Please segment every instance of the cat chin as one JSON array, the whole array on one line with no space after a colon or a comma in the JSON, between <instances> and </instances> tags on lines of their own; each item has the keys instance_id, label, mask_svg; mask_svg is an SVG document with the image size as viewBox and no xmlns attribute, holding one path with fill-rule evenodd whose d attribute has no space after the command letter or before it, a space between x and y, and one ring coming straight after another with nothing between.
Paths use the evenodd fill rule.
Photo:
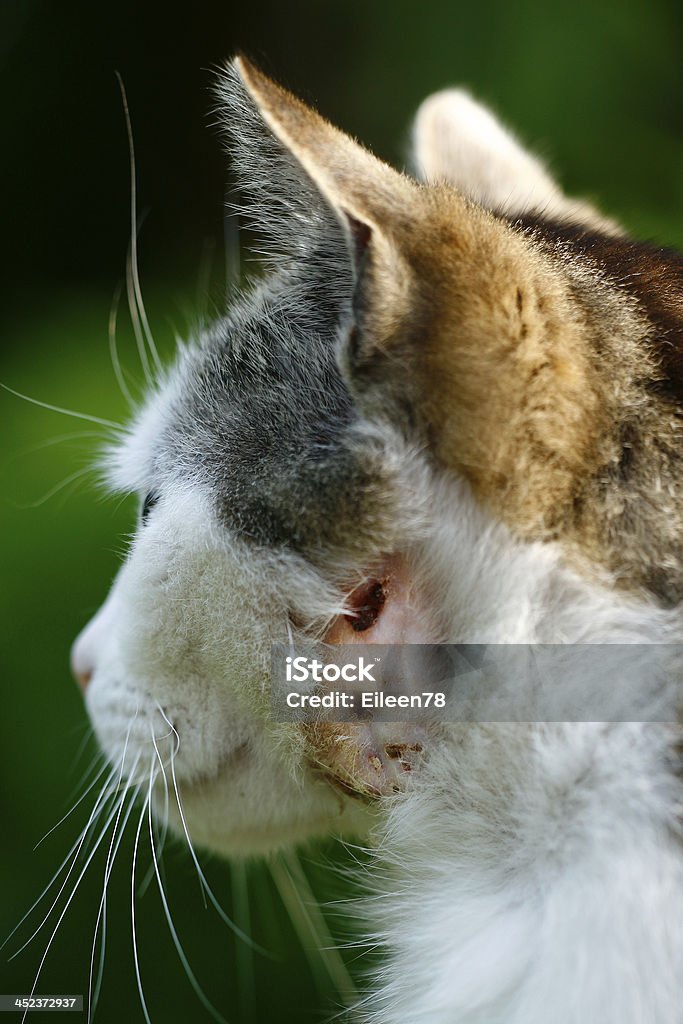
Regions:
<instances>
[{"instance_id":1,"label":"cat chin","mask_svg":"<svg viewBox=\"0 0 683 1024\"><path fill-rule=\"evenodd\" d=\"M364 839L377 820L377 809L341 794L308 769L292 772L285 763L259 762L254 751L243 764L228 763L214 778L205 778L179 788L184 823L176 806L169 806L169 824L182 837L187 829L194 843L229 857L245 857L263 855L280 849L331 836L348 839ZM155 801L158 814L164 813L165 801L163 791L156 790Z\"/></svg>"}]
</instances>

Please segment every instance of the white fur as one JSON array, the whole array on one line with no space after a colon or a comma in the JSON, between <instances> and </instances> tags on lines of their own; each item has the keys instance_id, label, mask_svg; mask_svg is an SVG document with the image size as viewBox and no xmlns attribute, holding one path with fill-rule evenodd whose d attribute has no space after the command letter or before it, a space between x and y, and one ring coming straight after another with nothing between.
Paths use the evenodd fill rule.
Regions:
<instances>
[{"instance_id":1,"label":"white fur","mask_svg":"<svg viewBox=\"0 0 683 1024\"><path fill-rule=\"evenodd\" d=\"M671 750L677 727L656 723L468 724L447 727L408 795L396 799L377 837L379 853L370 886L382 895L368 904L378 940L391 954L367 1009L371 1021L446 1024L672 1024L683 1019L683 860L680 781L672 773ZM679 615L619 597L605 586L589 584L564 568L553 546L517 545L501 526L488 522L462 485L441 483L432 495L441 525L427 545L432 580L442 579L443 601L451 610L451 640L473 637L489 642L664 643L683 639ZM622 665L613 714L643 693L643 710L673 722L681 695L680 673L663 684L650 673L651 652L634 646L632 658ZM567 705L588 706L596 679L586 679L579 658L575 675L564 676ZM523 710L529 695L520 689L517 705ZM543 693L528 706L542 712Z\"/></svg>"},{"instance_id":2,"label":"white fur","mask_svg":"<svg viewBox=\"0 0 683 1024\"><path fill-rule=\"evenodd\" d=\"M435 754L407 797L395 803L381 841L385 872L375 881L385 893L373 906L380 937L392 953L372 1004L372 1019L385 1024L406 1020L443 1024L539 1024L550 1020L559 1024L674 1024L682 1019L680 968L683 948L683 862L680 837L672 827L679 797L666 761L667 729L659 725L550 725L463 726Z\"/></svg>"}]
</instances>

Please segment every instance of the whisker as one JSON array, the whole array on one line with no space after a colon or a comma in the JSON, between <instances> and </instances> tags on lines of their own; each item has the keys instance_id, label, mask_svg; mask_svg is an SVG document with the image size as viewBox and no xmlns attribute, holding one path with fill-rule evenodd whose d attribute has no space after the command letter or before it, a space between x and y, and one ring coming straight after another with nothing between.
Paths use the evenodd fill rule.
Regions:
<instances>
[{"instance_id":1,"label":"whisker","mask_svg":"<svg viewBox=\"0 0 683 1024\"><path fill-rule=\"evenodd\" d=\"M169 800L168 783L164 765L158 748L157 739L161 740L166 738L172 734L170 730L161 737L156 737L154 731L153 725L150 725L151 738L155 751L155 755L158 762L164 785L164 804L165 828L162 842L159 846L158 851L160 856L166 836L166 830L168 823L168 814ZM138 890L138 896L142 897L146 891L154 874L154 863L150 863L150 866Z\"/></svg>"},{"instance_id":2,"label":"whisker","mask_svg":"<svg viewBox=\"0 0 683 1024\"><path fill-rule=\"evenodd\" d=\"M88 990L88 1024L94 1015L99 995L103 973L106 948L106 902L108 885L113 865L135 802L143 785L139 784L133 792L120 829L117 837L117 832L122 811L125 801L127 790L123 793L119 802L119 808L112 832L103 878L103 890L96 920L91 953ZM96 943L100 922L102 920L101 951L97 977L93 995L93 975Z\"/></svg>"},{"instance_id":3,"label":"whisker","mask_svg":"<svg viewBox=\"0 0 683 1024\"><path fill-rule=\"evenodd\" d=\"M136 304L134 283L133 279L132 262L133 257L129 248L126 264L126 287L128 306L139 356L145 380L149 386L153 386L153 381L138 309Z\"/></svg>"},{"instance_id":4,"label":"whisker","mask_svg":"<svg viewBox=\"0 0 683 1024\"><path fill-rule=\"evenodd\" d=\"M71 815L87 796L95 786L109 766L105 761L97 774L81 795L71 807L42 837L34 846L34 851ZM109 774L109 778L105 784L105 787L116 772L112 769Z\"/></svg>"},{"instance_id":5,"label":"whisker","mask_svg":"<svg viewBox=\"0 0 683 1024\"><path fill-rule=\"evenodd\" d=\"M120 361L116 338L118 308L122 289L121 283L119 283L116 288L111 307L108 322L108 333L110 357L114 373L120 391L127 403L131 409L135 405L130 391L125 380Z\"/></svg>"},{"instance_id":6,"label":"whisker","mask_svg":"<svg viewBox=\"0 0 683 1024\"><path fill-rule=\"evenodd\" d=\"M94 431L72 431L61 435L57 435L32 445L22 448L16 457L21 458L53 446L74 440L80 440L88 438L101 438L101 433Z\"/></svg>"},{"instance_id":7,"label":"whisker","mask_svg":"<svg viewBox=\"0 0 683 1024\"><path fill-rule=\"evenodd\" d=\"M132 320L137 321L139 331L140 323L156 369L157 374L161 374L163 369L149 324L143 300L138 271L137 236L138 232L137 213L137 191L135 154L132 127L126 91L121 75L117 70L116 74L121 94L127 132L129 148L130 183L130 258L129 262L130 273L129 303ZM149 364L143 342L141 356L145 377L149 381Z\"/></svg>"},{"instance_id":8,"label":"whisker","mask_svg":"<svg viewBox=\"0 0 683 1024\"><path fill-rule=\"evenodd\" d=\"M191 856L197 873L204 906L206 909L206 891L208 887L196 857L185 819L178 788L175 770L175 756L180 745L180 738L174 726L166 716L161 706L157 705L160 711L173 733L175 742L171 749L171 770L173 786L184 833ZM157 757L161 760L156 741L153 737L155 749L157 753Z\"/></svg>"},{"instance_id":9,"label":"whisker","mask_svg":"<svg viewBox=\"0 0 683 1024\"><path fill-rule=\"evenodd\" d=\"M47 957L53 941L75 895L79 885L106 834L107 829L115 813L112 813L105 824L76 881L69 897L59 916L56 924L51 934L45 950L39 964L37 972L29 995L32 997L34 995L43 966ZM28 1010L27 1008L22 1017L22 1024L24 1024ZM135 762L134 771L138 762Z\"/></svg>"},{"instance_id":10,"label":"whisker","mask_svg":"<svg viewBox=\"0 0 683 1024\"><path fill-rule=\"evenodd\" d=\"M82 755L87 748L90 741L93 735L91 724L87 721L80 726L85 731L82 740L75 753L69 771L70 775L74 772ZM97 751L92 761L90 766L77 785L71 792L66 801L70 800L90 772L95 766L100 758L105 765L107 763L101 752ZM74 734L77 732L79 727L74 728Z\"/></svg>"},{"instance_id":11,"label":"whisker","mask_svg":"<svg viewBox=\"0 0 683 1024\"><path fill-rule=\"evenodd\" d=\"M272 960L272 954L257 943L231 920L224 910L215 896L199 864L188 830L180 798L175 769L175 756L180 744L180 738L175 727L166 715L161 706L157 703L157 708L173 732L176 741L175 746L171 751L171 771L173 787L179 814L188 848L198 876L201 887L216 911L227 926L239 937L257 951Z\"/></svg>"},{"instance_id":12,"label":"whisker","mask_svg":"<svg viewBox=\"0 0 683 1024\"><path fill-rule=\"evenodd\" d=\"M164 849L168 833L169 825L169 795L168 782L164 768L162 763L162 771L164 787L164 801L162 819L162 826L160 830L157 834L158 850L160 857Z\"/></svg>"},{"instance_id":13,"label":"whisker","mask_svg":"<svg viewBox=\"0 0 683 1024\"><path fill-rule=\"evenodd\" d=\"M255 1019L255 982L253 949L249 944L238 943L235 949L235 954L237 962L237 975L239 979L239 997L241 1013L241 1018L246 1021L251 1021ZM251 931L251 921L247 872L245 864L241 862L235 862L231 867L232 891L236 922L247 934Z\"/></svg>"},{"instance_id":14,"label":"whisker","mask_svg":"<svg viewBox=\"0 0 683 1024\"><path fill-rule=\"evenodd\" d=\"M63 890L76 863L82 847L88 835L91 824L101 813L110 797L117 792L121 782L130 733L137 717L137 709L135 715L128 728L123 748L116 784L108 791L109 784L117 769L113 767L92 809L87 823L76 841L48 885L13 930L0 947L1 949L35 908L42 900L54 883L71 856L72 852L76 851L71 865L54 902L38 929L42 927ZM17 950L13 956L17 955L21 950Z\"/></svg>"},{"instance_id":15,"label":"whisker","mask_svg":"<svg viewBox=\"0 0 683 1024\"><path fill-rule=\"evenodd\" d=\"M131 879L131 922L135 972L139 996L146 1024L151 1024L150 1018L144 995L139 962L136 928L135 901L135 884L137 860L140 836L147 805L151 797L151 789L153 780L152 771L150 768L150 783L147 797L143 804L139 818L134 843Z\"/></svg>"},{"instance_id":16,"label":"whisker","mask_svg":"<svg viewBox=\"0 0 683 1024\"><path fill-rule=\"evenodd\" d=\"M150 797L147 802L148 812L149 837L153 864L160 896L172 940L189 981L199 1000L212 1017L221 1024L228 1024L227 1021L213 1005L203 991L196 978L181 944L175 927L173 923L165 891L162 883L154 841L152 825L151 800L151 787L150 789Z\"/></svg>"},{"instance_id":17,"label":"whisker","mask_svg":"<svg viewBox=\"0 0 683 1024\"><path fill-rule=\"evenodd\" d=\"M84 842L87 833L83 833L71 865L50 907L40 923L30 936L8 959L12 960L25 949L42 929L59 900L78 861L78 857ZM87 858L85 867L79 876L75 887L67 903L67 907L87 867L92 859L116 813L117 804L114 803L96 843ZM61 915L58 922L63 919Z\"/></svg>"},{"instance_id":18,"label":"whisker","mask_svg":"<svg viewBox=\"0 0 683 1024\"><path fill-rule=\"evenodd\" d=\"M120 434L123 430L120 424L92 415L71 410L64 408L32 398L0 382L0 388L21 399L46 410L73 417L79 419L95 423L115 431Z\"/></svg>"},{"instance_id":19,"label":"whisker","mask_svg":"<svg viewBox=\"0 0 683 1024\"><path fill-rule=\"evenodd\" d=\"M76 470L51 488L39 498L32 502L19 504L18 508L22 510L34 509L40 507L75 481L93 472L93 468L89 465Z\"/></svg>"},{"instance_id":20,"label":"whisker","mask_svg":"<svg viewBox=\"0 0 683 1024\"><path fill-rule=\"evenodd\" d=\"M115 786L107 792L106 784L100 793L90 814L88 821L77 839L76 839L52 878L31 906L1 944L0 949L3 948L46 896L73 855L73 862L64 881L65 885L74 867L81 849L84 843L90 827L103 811L109 799L115 791ZM64 890L62 885L60 892ZM17 950L14 956L21 950Z\"/></svg>"},{"instance_id":21,"label":"whisker","mask_svg":"<svg viewBox=\"0 0 683 1024\"><path fill-rule=\"evenodd\" d=\"M160 738L155 736L153 727L151 727L152 742L154 746L156 757L158 761L163 781L164 791L163 828L161 833L157 833L158 855L160 860L166 840L168 830L169 794L168 781L164 765L157 744L157 739L164 739L172 733L170 731ZM146 891L152 877L154 870L154 865L152 864L146 875L139 892L139 895L143 895Z\"/></svg>"}]
</instances>

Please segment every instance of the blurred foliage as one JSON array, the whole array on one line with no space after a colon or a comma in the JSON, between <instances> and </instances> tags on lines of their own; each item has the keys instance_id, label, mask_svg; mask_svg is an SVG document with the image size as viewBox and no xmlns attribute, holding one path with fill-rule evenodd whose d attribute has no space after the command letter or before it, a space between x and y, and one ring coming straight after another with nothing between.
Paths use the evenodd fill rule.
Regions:
<instances>
[{"instance_id":1,"label":"blurred foliage","mask_svg":"<svg viewBox=\"0 0 683 1024\"><path fill-rule=\"evenodd\" d=\"M115 68L126 82L135 131L140 207L146 214L141 237L141 272L156 336L167 354L206 309L222 306L225 245L235 239L222 213L227 165L210 122L212 68L240 48L387 159L404 162L409 115L426 93L449 83L464 83L490 104L555 168L569 191L592 196L641 236L683 246L683 5L656 0L548 5L539 0L459 2L452 0L357 0L239 5L211 0L200 5L50 3L45 0L5 0L0 7L0 102L3 124L1 382L39 400L118 421L127 414L110 366L107 326L112 298L123 271L128 240L128 154ZM137 500L105 500L89 473L102 433L91 424L52 413L3 393L0 397L3 442L0 514L2 545L2 687L0 803L5 838L0 846L0 941L24 913L61 860L87 816L80 808L33 853L33 846L70 805L68 795L93 757L81 703L67 668L70 641L104 597L135 519ZM191 862L176 843L164 859L169 896L180 937L207 993L231 1021L322 1021L334 1005L334 993L320 993L265 866L254 864L243 875L210 858L205 868L226 909L245 918L243 884L249 889L253 935L273 956L252 955L202 903ZM210 1020L180 970L153 885L139 904L139 943L144 984L153 1021ZM109 900L108 957L97 1021L141 1020L130 941L130 848L121 850ZM104 856L86 877L52 945L38 990L84 992L101 882ZM29 991L52 924L15 960L0 963L0 993ZM327 861L345 862L332 846L305 855L314 890L325 901L348 890ZM122 316L118 334L122 360L132 378L140 377L129 327ZM2 952L12 951L31 934L26 925Z\"/></svg>"}]
</instances>

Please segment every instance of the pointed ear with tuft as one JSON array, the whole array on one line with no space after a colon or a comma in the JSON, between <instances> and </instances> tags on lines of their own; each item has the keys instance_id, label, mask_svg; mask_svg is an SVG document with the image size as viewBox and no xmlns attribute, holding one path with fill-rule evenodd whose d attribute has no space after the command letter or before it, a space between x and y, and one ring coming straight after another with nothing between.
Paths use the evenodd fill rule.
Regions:
<instances>
[{"instance_id":1,"label":"pointed ear with tuft","mask_svg":"<svg viewBox=\"0 0 683 1024\"><path fill-rule=\"evenodd\" d=\"M407 230L422 190L417 183L389 167L241 56L229 66L219 86L225 128L230 135L243 190L250 194L249 208L253 222L280 242L280 248L304 247L315 237L319 254L321 239L341 234L352 271L353 324L350 330L348 351L342 354L342 363L362 359L364 347L379 347L408 308L411 275L401 252L401 234Z\"/></svg>"}]
</instances>

